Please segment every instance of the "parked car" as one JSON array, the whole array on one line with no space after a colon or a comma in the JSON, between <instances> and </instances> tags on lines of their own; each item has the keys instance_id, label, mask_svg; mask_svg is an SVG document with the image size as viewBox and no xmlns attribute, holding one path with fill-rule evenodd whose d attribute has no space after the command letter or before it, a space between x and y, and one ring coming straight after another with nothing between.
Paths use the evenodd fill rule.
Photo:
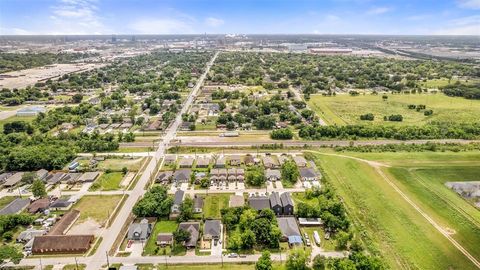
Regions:
<instances>
[{"instance_id":1,"label":"parked car","mask_svg":"<svg viewBox=\"0 0 480 270\"><path fill-rule=\"evenodd\" d=\"M228 257L231 258L237 258L238 256L238 254L236 253L232 253L228 254Z\"/></svg>"}]
</instances>

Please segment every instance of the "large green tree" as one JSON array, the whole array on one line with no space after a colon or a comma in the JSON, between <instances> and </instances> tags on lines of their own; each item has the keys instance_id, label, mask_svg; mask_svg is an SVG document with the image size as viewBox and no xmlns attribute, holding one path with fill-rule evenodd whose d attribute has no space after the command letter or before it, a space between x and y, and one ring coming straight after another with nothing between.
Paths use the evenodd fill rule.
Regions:
<instances>
[{"instance_id":1,"label":"large green tree","mask_svg":"<svg viewBox=\"0 0 480 270\"><path fill-rule=\"evenodd\" d=\"M47 193L44 182L42 180L36 179L35 179L31 187L32 193L34 197L46 197L47 195Z\"/></svg>"},{"instance_id":2,"label":"large green tree","mask_svg":"<svg viewBox=\"0 0 480 270\"><path fill-rule=\"evenodd\" d=\"M271 270L272 268L272 261L270 257L270 253L268 250L264 250L266 251L263 251L261 256L258 260L255 265L255 270Z\"/></svg>"}]
</instances>

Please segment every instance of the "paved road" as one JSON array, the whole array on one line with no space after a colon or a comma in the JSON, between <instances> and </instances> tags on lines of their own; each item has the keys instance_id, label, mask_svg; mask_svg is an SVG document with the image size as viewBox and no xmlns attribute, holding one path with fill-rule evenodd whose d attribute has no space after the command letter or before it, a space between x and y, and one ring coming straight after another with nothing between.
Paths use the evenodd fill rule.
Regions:
<instances>
[{"instance_id":1,"label":"paved road","mask_svg":"<svg viewBox=\"0 0 480 270\"><path fill-rule=\"evenodd\" d=\"M300 93L298 88L291 86L288 88L292 91L298 100L302 101L306 102L305 101ZM327 123L318 115L317 115L319 119L319 124L323 126L327 126ZM306 108L309 109L310 109L307 103Z\"/></svg>"}]
</instances>

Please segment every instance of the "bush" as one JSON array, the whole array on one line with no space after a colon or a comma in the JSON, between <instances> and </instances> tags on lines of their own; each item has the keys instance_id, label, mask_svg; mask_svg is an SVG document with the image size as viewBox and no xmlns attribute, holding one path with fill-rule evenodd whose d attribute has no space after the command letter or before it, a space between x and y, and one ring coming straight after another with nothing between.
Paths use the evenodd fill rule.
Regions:
<instances>
[{"instance_id":1,"label":"bush","mask_svg":"<svg viewBox=\"0 0 480 270\"><path fill-rule=\"evenodd\" d=\"M373 121L374 119L374 115L372 113L368 113L366 114L360 115L360 120L362 120Z\"/></svg>"},{"instance_id":2,"label":"bush","mask_svg":"<svg viewBox=\"0 0 480 270\"><path fill-rule=\"evenodd\" d=\"M288 128L282 128L280 129L274 130L270 133L270 137L273 139L278 140L285 140L292 139L293 137L293 132Z\"/></svg>"}]
</instances>

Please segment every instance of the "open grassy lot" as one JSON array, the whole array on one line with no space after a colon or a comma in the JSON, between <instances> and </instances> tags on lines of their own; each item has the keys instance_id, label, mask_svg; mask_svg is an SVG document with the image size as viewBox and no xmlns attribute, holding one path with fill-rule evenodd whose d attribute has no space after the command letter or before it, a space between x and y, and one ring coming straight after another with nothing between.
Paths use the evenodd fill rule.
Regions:
<instances>
[{"instance_id":1,"label":"open grassy lot","mask_svg":"<svg viewBox=\"0 0 480 270\"><path fill-rule=\"evenodd\" d=\"M382 101L382 95L374 95L368 94L355 97L345 94L329 97L318 95L312 95L311 99L308 103L317 114L329 124L345 125L350 124L397 124L422 125L431 121L453 121L460 122L479 121L476 116L480 114L480 101L454 97L449 97L441 93L435 94L388 94L388 101ZM429 116L424 116L423 111L419 112L407 108L408 104L413 104L417 105L422 104L433 110L433 115ZM383 121L383 116L393 115L391 114L399 114L403 115L403 122L389 122ZM359 116L367 113L373 113L375 117L375 121L360 121Z\"/></svg>"},{"instance_id":2,"label":"open grassy lot","mask_svg":"<svg viewBox=\"0 0 480 270\"><path fill-rule=\"evenodd\" d=\"M83 197L74 205L73 209L76 209L80 211L80 216L77 222L82 222L90 218L94 220L100 224L104 224L107 219L109 214L112 214L115 208L119 203L123 195L88 195Z\"/></svg>"},{"instance_id":3,"label":"open grassy lot","mask_svg":"<svg viewBox=\"0 0 480 270\"><path fill-rule=\"evenodd\" d=\"M91 187L90 190L94 191L97 190L102 190L106 191L111 190L115 190L119 189L120 185L121 182L124 176L125 175L121 172L112 172L108 173L103 173L95 182Z\"/></svg>"},{"instance_id":4,"label":"open grassy lot","mask_svg":"<svg viewBox=\"0 0 480 270\"><path fill-rule=\"evenodd\" d=\"M144 250L144 255L159 255L170 254L170 247L168 247L164 249L160 249L156 250L157 246L156 242L156 238L158 233L171 233L175 231L176 230L178 225L176 221L162 220L161 221L157 221L155 225L151 235L146 244Z\"/></svg>"},{"instance_id":5,"label":"open grassy lot","mask_svg":"<svg viewBox=\"0 0 480 270\"><path fill-rule=\"evenodd\" d=\"M231 194L209 194L209 195L205 197L204 205L203 209L204 217L207 218L214 218L218 219L222 217L221 216L220 210L224 208L228 208L229 202L229 198Z\"/></svg>"},{"instance_id":6,"label":"open grassy lot","mask_svg":"<svg viewBox=\"0 0 480 270\"><path fill-rule=\"evenodd\" d=\"M474 265L461 253L402 197L386 181L375 168L364 162L338 156L318 155L317 162L323 169L327 180L331 182L345 203L355 227L364 242L373 250L380 252L392 269L475 269ZM416 204L446 230L457 232L451 235L475 257L479 258L478 240L480 219L475 215L471 205L443 186L443 181L452 181L473 180L479 169L467 169L458 165L466 155L466 163L472 163L472 155L479 155L468 153L449 153L448 157L443 153L436 157L437 153L419 153L418 157L413 153L402 154L411 157L402 162L400 153L374 154L362 154L356 153L355 156L375 160L375 158L384 155L380 160L385 161L394 155L397 160L391 162L394 166L382 169L391 180ZM432 167L426 170L417 168L416 157L424 167L431 160ZM439 160L459 161L452 165L458 169L448 168L449 161L439 167ZM441 167L446 168L444 172L439 171Z\"/></svg>"},{"instance_id":7,"label":"open grassy lot","mask_svg":"<svg viewBox=\"0 0 480 270\"><path fill-rule=\"evenodd\" d=\"M127 153L144 152L152 152L154 149L151 147L120 147L119 149L114 152L121 153Z\"/></svg>"},{"instance_id":8,"label":"open grassy lot","mask_svg":"<svg viewBox=\"0 0 480 270\"><path fill-rule=\"evenodd\" d=\"M0 209L4 208L6 206L11 202L17 198L18 197L12 196L6 196L1 198L0 199Z\"/></svg>"},{"instance_id":9,"label":"open grassy lot","mask_svg":"<svg viewBox=\"0 0 480 270\"><path fill-rule=\"evenodd\" d=\"M3 132L3 127L6 123L10 123L16 121L20 121L31 122L37 117L25 117L14 116L1 120L0 121L0 132Z\"/></svg>"},{"instance_id":10,"label":"open grassy lot","mask_svg":"<svg viewBox=\"0 0 480 270\"><path fill-rule=\"evenodd\" d=\"M112 159L107 159L98 163L98 169L102 170L106 170L108 169L112 171L121 171L123 167L125 167L130 171L138 171L143 163L144 159L144 158L127 159L115 158L110 158Z\"/></svg>"}]
</instances>

